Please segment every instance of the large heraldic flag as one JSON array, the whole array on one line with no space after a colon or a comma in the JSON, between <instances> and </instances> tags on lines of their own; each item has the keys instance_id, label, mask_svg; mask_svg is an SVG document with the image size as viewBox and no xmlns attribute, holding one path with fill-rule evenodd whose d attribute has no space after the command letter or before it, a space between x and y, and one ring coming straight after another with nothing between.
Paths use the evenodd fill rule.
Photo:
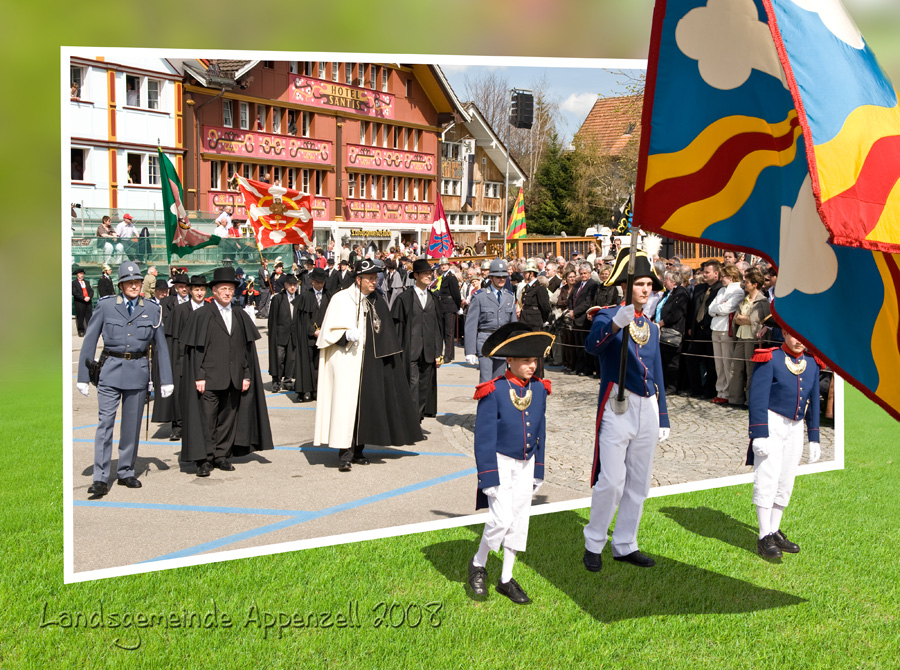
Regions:
<instances>
[{"instance_id":1,"label":"large heraldic flag","mask_svg":"<svg viewBox=\"0 0 900 670\"><path fill-rule=\"evenodd\" d=\"M295 190L243 178L238 175L239 189L244 201L250 222L260 249L281 244L298 244L311 247L313 234L312 197Z\"/></svg>"},{"instance_id":2,"label":"large heraldic flag","mask_svg":"<svg viewBox=\"0 0 900 670\"><path fill-rule=\"evenodd\" d=\"M163 214L166 233L168 260L171 264L172 255L184 256L199 248L218 244L221 238L214 236L196 230L192 227L183 204L183 189L175 168L168 157L158 148L159 163L162 186L161 191L163 202Z\"/></svg>"},{"instance_id":3,"label":"large heraldic flag","mask_svg":"<svg viewBox=\"0 0 900 670\"><path fill-rule=\"evenodd\" d=\"M451 233L448 226L440 195L437 195L434 217L428 243L427 256L433 258L447 257L453 254L455 249Z\"/></svg>"},{"instance_id":4,"label":"large heraldic flag","mask_svg":"<svg viewBox=\"0 0 900 670\"><path fill-rule=\"evenodd\" d=\"M635 200L635 220L644 228L671 237L699 241L761 255L779 267L773 309L778 320L846 379L900 420L900 265L898 256L861 245L845 246L834 244L822 219L815 192L823 183L810 169L809 146L804 144L804 124L810 123L808 111L798 107L791 94L797 75L786 75L773 34L792 33L791 42L819 43L822 36L809 27L788 31L789 13L775 27L772 5L806 7L806 0L659 0L654 13L642 123L643 127ZM852 23L836 1L804 17L804 21L819 21L819 30L831 32ZM837 91L861 89L847 69L826 72L836 80L821 84ZM841 140L863 157L875 146L859 136L851 142L849 136ZM872 210L865 198L866 188L859 187L855 196L861 210ZM820 84L809 79L803 86L808 92ZM866 173L865 160L859 168L859 179ZM822 214L828 216L827 199Z\"/></svg>"}]
</instances>

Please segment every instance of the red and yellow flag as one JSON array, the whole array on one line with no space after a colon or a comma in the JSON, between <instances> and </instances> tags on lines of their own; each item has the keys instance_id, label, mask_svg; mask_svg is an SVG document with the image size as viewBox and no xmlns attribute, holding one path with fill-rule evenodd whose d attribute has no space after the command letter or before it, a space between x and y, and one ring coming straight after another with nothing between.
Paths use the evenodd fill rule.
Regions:
<instances>
[{"instance_id":1,"label":"red and yellow flag","mask_svg":"<svg viewBox=\"0 0 900 670\"><path fill-rule=\"evenodd\" d=\"M511 239L515 239L527 237L523 190L520 188L508 225L506 238Z\"/></svg>"}]
</instances>

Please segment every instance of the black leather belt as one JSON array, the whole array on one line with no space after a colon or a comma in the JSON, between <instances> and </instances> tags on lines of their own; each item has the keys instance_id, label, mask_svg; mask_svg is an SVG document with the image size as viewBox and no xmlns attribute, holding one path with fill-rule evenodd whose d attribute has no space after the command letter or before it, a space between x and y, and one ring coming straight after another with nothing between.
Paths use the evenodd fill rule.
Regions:
<instances>
[{"instance_id":1,"label":"black leather belt","mask_svg":"<svg viewBox=\"0 0 900 670\"><path fill-rule=\"evenodd\" d=\"M148 354L146 351L140 352L126 352L122 353L104 349L102 353L110 357L128 360L139 359L144 357Z\"/></svg>"}]
</instances>

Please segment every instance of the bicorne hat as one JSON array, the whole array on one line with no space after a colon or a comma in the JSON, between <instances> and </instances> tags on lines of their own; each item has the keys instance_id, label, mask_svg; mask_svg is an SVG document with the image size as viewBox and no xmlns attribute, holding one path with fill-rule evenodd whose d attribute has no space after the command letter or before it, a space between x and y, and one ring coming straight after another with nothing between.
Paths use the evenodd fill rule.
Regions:
<instances>
[{"instance_id":1,"label":"bicorne hat","mask_svg":"<svg viewBox=\"0 0 900 670\"><path fill-rule=\"evenodd\" d=\"M634 278L636 279L648 277L652 280L652 286L655 291L663 290L663 285L657 276L650 259L647 253L638 249L636 252ZM604 285L611 286L627 282L628 276L628 267L630 248L626 247L620 250L617 256L612 270Z\"/></svg>"},{"instance_id":2,"label":"bicorne hat","mask_svg":"<svg viewBox=\"0 0 900 670\"><path fill-rule=\"evenodd\" d=\"M499 328L487 338L482 347L482 355L497 358L540 358L545 355L555 340L555 336L522 322L510 322Z\"/></svg>"}]
</instances>

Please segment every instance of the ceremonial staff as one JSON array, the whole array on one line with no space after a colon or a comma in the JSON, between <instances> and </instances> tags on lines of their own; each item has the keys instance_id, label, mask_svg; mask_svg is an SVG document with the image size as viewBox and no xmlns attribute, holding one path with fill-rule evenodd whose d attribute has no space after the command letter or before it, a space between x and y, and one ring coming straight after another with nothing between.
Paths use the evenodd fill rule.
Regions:
<instances>
[{"instance_id":1,"label":"ceremonial staff","mask_svg":"<svg viewBox=\"0 0 900 670\"><path fill-rule=\"evenodd\" d=\"M617 393L610 406L616 414L622 414L627 410L628 404L625 394L625 382L629 341L628 329L624 328L622 332L622 342ZM633 302L633 290L637 245L639 228L632 226L627 271L627 282L624 296L626 306Z\"/></svg>"},{"instance_id":2,"label":"ceremonial staff","mask_svg":"<svg viewBox=\"0 0 900 670\"><path fill-rule=\"evenodd\" d=\"M146 395L146 417L145 440L149 439L150 404L150 390ZM150 371L150 375L151 379L150 384L151 389L153 388L152 384L152 356L153 344L148 345L147 355L148 359L148 367Z\"/></svg>"}]
</instances>

